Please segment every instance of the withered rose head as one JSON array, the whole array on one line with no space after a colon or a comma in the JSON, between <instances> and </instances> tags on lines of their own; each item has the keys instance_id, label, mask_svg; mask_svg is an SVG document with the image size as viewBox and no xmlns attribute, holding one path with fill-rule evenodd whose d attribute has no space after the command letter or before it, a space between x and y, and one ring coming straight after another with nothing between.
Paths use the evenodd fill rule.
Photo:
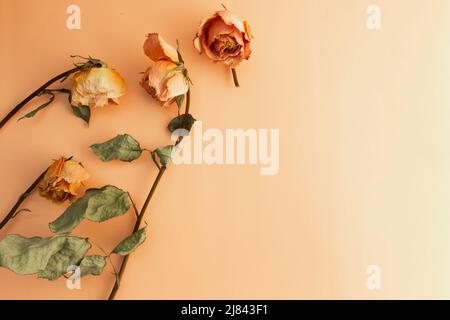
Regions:
<instances>
[{"instance_id":1,"label":"withered rose head","mask_svg":"<svg viewBox=\"0 0 450 320\"><path fill-rule=\"evenodd\" d=\"M200 26L197 34L194 40L194 45L199 53L204 53L212 60L216 62L220 61L228 66L233 68L240 64L243 59L249 59L251 53L250 44L252 36L249 24L247 22L240 19L229 11L225 10L214 13L211 17L204 19Z\"/></svg>"},{"instance_id":2,"label":"withered rose head","mask_svg":"<svg viewBox=\"0 0 450 320\"><path fill-rule=\"evenodd\" d=\"M120 104L118 98L124 95L126 90L125 82L119 73L114 70L107 67L95 67L76 73L73 77L73 86L71 92L71 104L75 107L87 106L90 107L101 107L107 105L110 100L118 104Z\"/></svg>"},{"instance_id":3,"label":"withered rose head","mask_svg":"<svg viewBox=\"0 0 450 320\"><path fill-rule=\"evenodd\" d=\"M186 94L189 88L188 79L186 78L184 65L179 60L178 54L177 50L170 45L157 33L149 33L143 47L145 53L150 59L150 65L145 72L140 84L151 96L164 105L168 105L175 101L176 97Z\"/></svg>"},{"instance_id":4,"label":"withered rose head","mask_svg":"<svg viewBox=\"0 0 450 320\"><path fill-rule=\"evenodd\" d=\"M76 196L78 190L84 181L88 179L89 175L82 165L78 162L74 160L66 160L63 156L52 164L47 171L44 177L39 183L38 188L40 195L57 203L61 203L67 200L73 200Z\"/></svg>"}]
</instances>

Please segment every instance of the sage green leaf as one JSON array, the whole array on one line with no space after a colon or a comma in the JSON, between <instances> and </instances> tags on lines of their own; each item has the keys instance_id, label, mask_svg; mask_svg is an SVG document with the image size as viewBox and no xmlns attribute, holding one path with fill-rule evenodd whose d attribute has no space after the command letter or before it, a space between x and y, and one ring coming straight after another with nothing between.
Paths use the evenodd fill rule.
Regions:
<instances>
[{"instance_id":1,"label":"sage green leaf","mask_svg":"<svg viewBox=\"0 0 450 320\"><path fill-rule=\"evenodd\" d=\"M66 241L64 237L43 238L39 237L26 238L19 235L9 235L0 241L0 266L11 270L18 274L25 275L34 274L45 269L51 257L61 250Z\"/></svg>"},{"instance_id":2,"label":"sage green leaf","mask_svg":"<svg viewBox=\"0 0 450 320\"><path fill-rule=\"evenodd\" d=\"M44 270L40 270L37 274L39 278L42 278L50 280L55 280L66 273L67 273L68 267L74 265L79 265L81 261L86 253L91 247L91 245L86 238L81 238L77 237L67 236L64 243L63 247L55 254L50 258L46 267Z\"/></svg>"},{"instance_id":3,"label":"sage green leaf","mask_svg":"<svg viewBox=\"0 0 450 320\"><path fill-rule=\"evenodd\" d=\"M79 266L80 266L81 276L90 275L99 275L101 274L106 263L106 259L104 256L96 255L92 255L90 256L85 256L81 262Z\"/></svg>"},{"instance_id":4,"label":"sage green leaf","mask_svg":"<svg viewBox=\"0 0 450 320\"><path fill-rule=\"evenodd\" d=\"M171 120L168 126L168 130L169 129L171 133L178 129L184 129L188 131L190 131L192 127L196 120L191 114L183 114L179 116L178 116Z\"/></svg>"},{"instance_id":5,"label":"sage green leaf","mask_svg":"<svg viewBox=\"0 0 450 320\"><path fill-rule=\"evenodd\" d=\"M137 159L141 156L143 150L141 148L139 142L134 139L134 138L127 134L122 134L124 135L119 135L112 139L100 144L95 144L90 147L96 155L103 161L119 160L123 161L130 162Z\"/></svg>"},{"instance_id":6,"label":"sage green leaf","mask_svg":"<svg viewBox=\"0 0 450 320\"><path fill-rule=\"evenodd\" d=\"M119 245L111 252L122 256L125 256L131 253L135 250L145 241L146 237L146 233L147 225L136 232L129 236L121 242L120 241Z\"/></svg>"},{"instance_id":7,"label":"sage green leaf","mask_svg":"<svg viewBox=\"0 0 450 320\"><path fill-rule=\"evenodd\" d=\"M85 195L77 200L66 209L63 214L53 221L54 222L49 223L49 227L52 232L60 234L66 234L71 232L75 227L79 225L84 218L86 211L88 207L89 199L94 195L101 193L101 189L90 189L86 191Z\"/></svg>"},{"instance_id":8,"label":"sage green leaf","mask_svg":"<svg viewBox=\"0 0 450 320\"><path fill-rule=\"evenodd\" d=\"M16 273L23 275L36 274L41 278L45 278L50 280L54 280L66 273L69 266L74 265L79 265L86 252L91 248L91 244L84 238L65 236L57 236L46 238L36 237L28 238L18 235L9 235L0 241L0 266L7 268Z\"/></svg>"},{"instance_id":9,"label":"sage green leaf","mask_svg":"<svg viewBox=\"0 0 450 320\"><path fill-rule=\"evenodd\" d=\"M108 185L98 189L90 189L86 191L85 195L67 208L63 214L54 221L49 224L49 227L52 232L60 234L66 234L71 232L74 228L80 224L84 218L97 222L101 222L126 213L131 206L128 193L114 186Z\"/></svg>"},{"instance_id":10,"label":"sage green leaf","mask_svg":"<svg viewBox=\"0 0 450 320\"><path fill-rule=\"evenodd\" d=\"M155 151L160 160L160 162L162 166L166 166L170 163L171 159L172 152L175 147L172 145L168 145L170 146L167 146L156 149L156 151Z\"/></svg>"},{"instance_id":11,"label":"sage green leaf","mask_svg":"<svg viewBox=\"0 0 450 320\"><path fill-rule=\"evenodd\" d=\"M74 115L79 118L80 118L86 122L88 124L89 124L91 115L91 111L89 106L72 106L72 110Z\"/></svg>"},{"instance_id":12,"label":"sage green leaf","mask_svg":"<svg viewBox=\"0 0 450 320\"><path fill-rule=\"evenodd\" d=\"M25 115L18 119L18 121L19 121L25 118L31 118L35 116L38 112L45 108L53 102L55 98L55 94L54 94L51 92L44 92L39 95L45 94L43 93L50 95L50 97L48 101L41 105Z\"/></svg>"},{"instance_id":13,"label":"sage green leaf","mask_svg":"<svg viewBox=\"0 0 450 320\"><path fill-rule=\"evenodd\" d=\"M104 187L98 192L94 194L89 198L87 206L84 217L92 221L101 222L115 217L126 213L130 209L131 205L129 198L128 193L112 185L109 185Z\"/></svg>"}]
</instances>

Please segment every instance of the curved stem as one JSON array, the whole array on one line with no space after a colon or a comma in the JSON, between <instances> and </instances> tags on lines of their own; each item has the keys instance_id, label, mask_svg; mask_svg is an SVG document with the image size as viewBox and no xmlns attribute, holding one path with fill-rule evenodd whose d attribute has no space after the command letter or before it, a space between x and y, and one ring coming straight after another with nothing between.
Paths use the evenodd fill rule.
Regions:
<instances>
[{"instance_id":1,"label":"curved stem","mask_svg":"<svg viewBox=\"0 0 450 320\"><path fill-rule=\"evenodd\" d=\"M147 208L152 198L159 183L161 178L166 170L166 167L161 167L157 176L148 195L141 211L136 222L134 227L133 232L134 233L138 231L141 224ZM114 300L115 297L120 285L119 282L122 277L129 259L130 255L127 255L123 260L119 270L118 276L115 283L113 288L109 296L108 300Z\"/></svg>"},{"instance_id":2,"label":"curved stem","mask_svg":"<svg viewBox=\"0 0 450 320\"><path fill-rule=\"evenodd\" d=\"M71 74L80 70L80 67L77 66L58 75L48 81L32 93L21 102L12 109L0 122L0 129L18 112L29 102L34 98L40 94L47 89L48 86L61 79L65 79L66 78Z\"/></svg>"},{"instance_id":3,"label":"curved stem","mask_svg":"<svg viewBox=\"0 0 450 320\"><path fill-rule=\"evenodd\" d=\"M33 191L45 175L48 169L46 169L30 186L19 198L15 204L9 212L5 217L0 223L0 230L14 217L17 211L21 204L25 201L28 196L30 196Z\"/></svg>"},{"instance_id":4,"label":"curved stem","mask_svg":"<svg viewBox=\"0 0 450 320\"><path fill-rule=\"evenodd\" d=\"M232 68L233 79L234 81L235 87L240 87L238 79L237 73L235 68Z\"/></svg>"}]
</instances>

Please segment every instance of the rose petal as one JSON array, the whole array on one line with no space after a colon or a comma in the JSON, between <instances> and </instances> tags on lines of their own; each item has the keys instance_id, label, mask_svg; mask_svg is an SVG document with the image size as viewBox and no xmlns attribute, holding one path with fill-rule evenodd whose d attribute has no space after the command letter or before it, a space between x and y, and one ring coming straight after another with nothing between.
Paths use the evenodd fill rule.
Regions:
<instances>
[{"instance_id":1,"label":"rose petal","mask_svg":"<svg viewBox=\"0 0 450 320\"><path fill-rule=\"evenodd\" d=\"M198 36L194 39L194 46L196 50L200 53L202 53L202 50L200 40Z\"/></svg>"},{"instance_id":2,"label":"rose petal","mask_svg":"<svg viewBox=\"0 0 450 320\"><path fill-rule=\"evenodd\" d=\"M211 20L218 17L217 13L215 13L208 17L203 19L199 27L197 35L198 38L201 38L205 29L206 25L210 23Z\"/></svg>"},{"instance_id":3,"label":"rose petal","mask_svg":"<svg viewBox=\"0 0 450 320\"><path fill-rule=\"evenodd\" d=\"M141 84L146 90L151 95L157 100L165 105L172 103L174 98L175 97L186 93L188 89L188 84L182 72L178 70L173 71L178 65L168 60L161 60L156 62L152 62L150 66L144 75Z\"/></svg>"},{"instance_id":4,"label":"rose petal","mask_svg":"<svg viewBox=\"0 0 450 320\"><path fill-rule=\"evenodd\" d=\"M243 44L242 34L241 34L237 28L232 25L228 25L221 19L217 19L211 25L207 33L207 37L206 42L208 46L208 47L217 39L222 35L229 35L234 38L236 39L236 40L239 44Z\"/></svg>"},{"instance_id":5,"label":"rose petal","mask_svg":"<svg viewBox=\"0 0 450 320\"><path fill-rule=\"evenodd\" d=\"M169 60L177 63L179 62L177 50L170 45L157 33L149 33L143 47L145 53L150 59L154 61L163 60Z\"/></svg>"},{"instance_id":6,"label":"rose petal","mask_svg":"<svg viewBox=\"0 0 450 320\"><path fill-rule=\"evenodd\" d=\"M49 178L55 178L59 176L64 166L65 160L65 158L64 157L60 157L58 160L54 161L54 163L49 167L43 180L47 180Z\"/></svg>"},{"instance_id":7,"label":"rose petal","mask_svg":"<svg viewBox=\"0 0 450 320\"><path fill-rule=\"evenodd\" d=\"M168 75L170 70L176 68L177 66L176 64L170 61L161 60L156 62L152 62L149 68L144 76L143 83L148 86L147 91L155 98L161 101L161 96L164 90L165 79Z\"/></svg>"},{"instance_id":8,"label":"rose petal","mask_svg":"<svg viewBox=\"0 0 450 320\"><path fill-rule=\"evenodd\" d=\"M182 73L178 72L176 72L173 76L168 79L165 85L166 89L164 93L165 100L170 103L175 97L186 94L189 88L187 81L185 77Z\"/></svg>"},{"instance_id":9,"label":"rose petal","mask_svg":"<svg viewBox=\"0 0 450 320\"><path fill-rule=\"evenodd\" d=\"M227 10L223 11L218 11L217 13L223 20L227 25L232 25L237 28L240 32L247 35L245 26L243 21L234 14ZM246 40L250 41L250 37Z\"/></svg>"},{"instance_id":10,"label":"rose petal","mask_svg":"<svg viewBox=\"0 0 450 320\"><path fill-rule=\"evenodd\" d=\"M100 107L108 104L108 99L114 99L118 101L117 99L125 94L126 88L124 79L115 70L105 67L98 68L91 68L87 70L76 73L73 77L73 83L71 101L74 106L81 106Z\"/></svg>"},{"instance_id":11,"label":"rose petal","mask_svg":"<svg viewBox=\"0 0 450 320\"><path fill-rule=\"evenodd\" d=\"M249 42L250 42L253 37L250 25L249 24L247 21L244 21L244 25L246 37Z\"/></svg>"},{"instance_id":12,"label":"rose petal","mask_svg":"<svg viewBox=\"0 0 450 320\"><path fill-rule=\"evenodd\" d=\"M65 162L65 163L62 171L60 177L64 180L69 183L79 183L84 181L88 179L89 175L85 169L77 162L73 160L69 160Z\"/></svg>"},{"instance_id":13,"label":"rose petal","mask_svg":"<svg viewBox=\"0 0 450 320\"><path fill-rule=\"evenodd\" d=\"M220 17L217 17L210 20L205 24L203 29L202 32L199 32L200 45L206 54L209 58L216 61L220 59L220 58L217 53L213 52L210 48L210 44L208 43L208 39L209 29L214 23L222 21Z\"/></svg>"}]
</instances>

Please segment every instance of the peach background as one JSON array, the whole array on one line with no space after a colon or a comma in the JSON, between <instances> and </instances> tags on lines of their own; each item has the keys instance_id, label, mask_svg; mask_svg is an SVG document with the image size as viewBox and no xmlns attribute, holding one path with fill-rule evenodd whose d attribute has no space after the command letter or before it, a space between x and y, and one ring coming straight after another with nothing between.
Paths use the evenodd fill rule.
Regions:
<instances>
[{"instance_id":1,"label":"peach background","mask_svg":"<svg viewBox=\"0 0 450 320\"><path fill-rule=\"evenodd\" d=\"M163 179L148 213L149 239L131 258L117 298L126 299L207 298L450 298L450 213L450 89L449 0L339 0L224 1L229 9L248 19L254 30L253 57L238 69L242 88L234 89L230 73L223 66L212 64L194 51L191 41L201 19L220 7L220 1L203 0L143 1L96 0L58 1L0 0L0 35L1 51L0 112L1 116L46 79L70 67L70 54L99 56L122 73L130 90L119 106L95 110L90 129L72 115L64 97L34 119L11 123L0 132L1 176L0 212L6 213L18 197L51 160L62 154L77 156L92 174L88 187L114 184L131 192L140 207L157 171L145 157L132 164L99 162L87 146L126 132L138 138L144 147L153 148L170 141L164 126L176 114L175 107L163 110L137 85L147 60L140 49L147 32L158 31L172 44L178 38L193 81L192 113L208 128L281 128L280 171L277 176L263 177L256 166L172 166ZM114 279L109 269L102 276L83 278L81 290L67 290L64 280L50 282L0 269L0 299L106 299ZM23 213L0 234L51 235L46 224L65 210L34 195L24 205L34 213ZM131 228L134 222L132 213L99 225L84 221L74 234L88 236L109 251ZM383 30L370 32L366 27L366 8L374 3L382 7ZM66 7L73 2L82 9L82 30L66 30ZM382 269L382 290L366 290L366 268L373 263Z\"/></svg>"}]
</instances>

